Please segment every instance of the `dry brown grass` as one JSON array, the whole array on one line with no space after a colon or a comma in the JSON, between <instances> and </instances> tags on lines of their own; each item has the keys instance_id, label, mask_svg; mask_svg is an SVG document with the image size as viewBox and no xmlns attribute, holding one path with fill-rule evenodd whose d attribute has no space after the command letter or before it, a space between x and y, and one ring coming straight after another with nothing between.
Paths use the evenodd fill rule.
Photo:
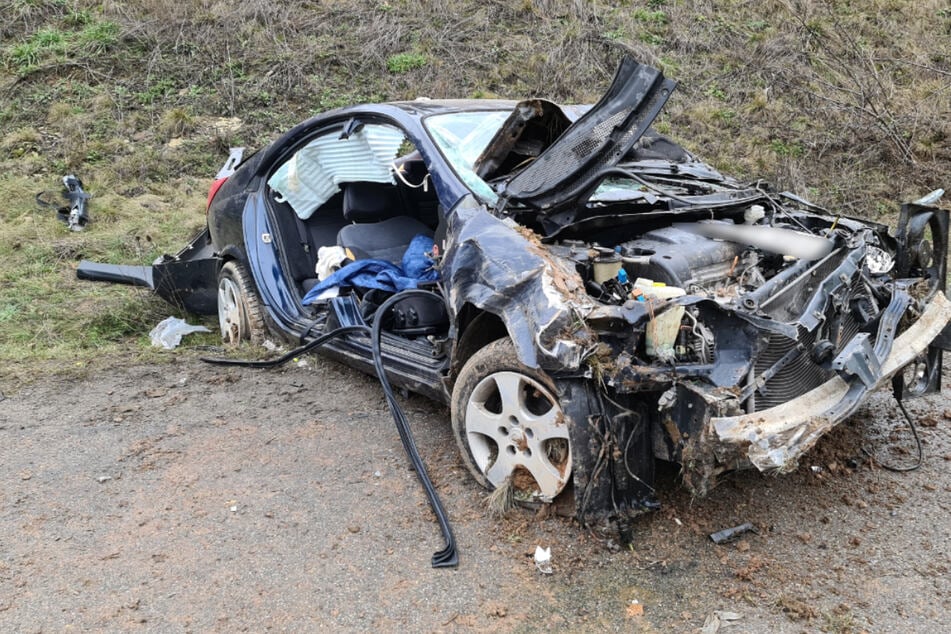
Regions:
<instances>
[{"instance_id":1,"label":"dry brown grass","mask_svg":"<svg viewBox=\"0 0 951 634\"><path fill-rule=\"evenodd\" d=\"M442 97L541 95L568 102L591 102L606 85L618 57L625 52L663 68L681 84L661 124L711 162L745 177L763 176L820 201L862 215L880 215L897 199L913 197L942 184L951 169L951 11L940 0L872 0L858 5L848 1L772 0L764 3L657 0L621 2L566 0L475 1L469 0L338 0L326 3L208 2L17 0L3 27L7 74L0 82L13 87L0 103L0 120L6 128L56 126L63 142L47 137L53 153L72 168L81 169L90 146L94 161L110 148L95 146L96 136L145 136L157 144L192 130L190 117L239 116L246 122L238 141L257 146L290 124L313 112L361 100ZM118 43L95 55L74 50L61 59L49 54L26 73L9 63L11 47L45 28L70 35L85 22L118 24ZM85 133L71 126L54 104L88 104L90 96L106 103L74 114ZM400 54L420 61L394 73L392 59ZM16 108L27 101L44 103L41 111ZM191 151L217 152L217 143Z\"/></svg>"}]
</instances>

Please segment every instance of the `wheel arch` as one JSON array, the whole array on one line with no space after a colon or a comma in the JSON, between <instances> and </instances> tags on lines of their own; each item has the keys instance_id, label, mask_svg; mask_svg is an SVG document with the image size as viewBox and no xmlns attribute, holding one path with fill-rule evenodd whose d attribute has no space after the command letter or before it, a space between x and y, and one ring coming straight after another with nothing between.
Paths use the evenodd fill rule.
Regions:
<instances>
[{"instance_id":1,"label":"wheel arch","mask_svg":"<svg viewBox=\"0 0 951 634\"><path fill-rule=\"evenodd\" d=\"M491 312L481 309L470 303L466 303L459 312L456 319L456 342L454 347L450 369L451 384L454 384L464 364L476 351L498 339L511 336L501 317Z\"/></svg>"},{"instance_id":2,"label":"wheel arch","mask_svg":"<svg viewBox=\"0 0 951 634\"><path fill-rule=\"evenodd\" d=\"M219 258L219 270L227 261L238 260L246 269L250 270L249 262L246 252L241 247L232 244L220 249L218 254Z\"/></svg>"}]
</instances>

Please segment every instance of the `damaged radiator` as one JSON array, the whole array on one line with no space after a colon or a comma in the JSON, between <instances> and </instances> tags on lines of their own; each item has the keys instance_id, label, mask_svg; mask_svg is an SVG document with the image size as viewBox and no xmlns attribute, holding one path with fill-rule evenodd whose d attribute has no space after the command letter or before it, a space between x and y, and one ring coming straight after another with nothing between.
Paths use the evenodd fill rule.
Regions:
<instances>
[{"instance_id":1,"label":"damaged radiator","mask_svg":"<svg viewBox=\"0 0 951 634\"><path fill-rule=\"evenodd\" d=\"M827 305L823 319L819 321L817 327L810 331L800 324L798 337L795 341L779 334L769 334L765 347L754 363L754 376L761 377L767 372L770 376L755 392L753 411L759 411L779 405L812 390L832 378L835 372L821 364L838 354L852 338L866 326L856 315L862 312L855 309L856 302L865 302L867 306L875 305L860 277L856 277L838 300L834 299ZM808 277L813 280L822 278L835 270L834 263L830 262ZM810 279L804 279L796 283L802 286L795 291L801 300L807 299L802 290L811 287ZM798 347L799 353L794 352Z\"/></svg>"}]
</instances>

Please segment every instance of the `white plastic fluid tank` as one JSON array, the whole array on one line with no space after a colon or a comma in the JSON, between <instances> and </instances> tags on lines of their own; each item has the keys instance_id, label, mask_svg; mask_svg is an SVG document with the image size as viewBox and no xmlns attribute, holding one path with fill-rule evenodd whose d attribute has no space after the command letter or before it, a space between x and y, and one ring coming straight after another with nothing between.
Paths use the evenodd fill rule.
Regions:
<instances>
[{"instance_id":1,"label":"white plastic fluid tank","mask_svg":"<svg viewBox=\"0 0 951 634\"><path fill-rule=\"evenodd\" d=\"M651 304L655 312L653 318L648 322L645 335L645 345L647 355L663 361L674 360L674 346L685 311L684 306L665 306L667 300L683 296L687 293L683 288L665 285L646 278L637 278L634 283L635 289L639 290Z\"/></svg>"}]
</instances>

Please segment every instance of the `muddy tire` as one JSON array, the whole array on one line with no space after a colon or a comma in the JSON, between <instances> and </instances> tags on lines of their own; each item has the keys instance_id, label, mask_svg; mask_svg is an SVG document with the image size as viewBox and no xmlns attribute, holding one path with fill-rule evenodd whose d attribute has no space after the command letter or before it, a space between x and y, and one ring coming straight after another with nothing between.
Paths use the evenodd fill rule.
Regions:
<instances>
[{"instance_id":1,"label":"muddy tire","mask_svg":"<svg viewBox=\"0 0 951 634\"><path fill-rule=\"evenodd\" d=\"M249 341L256 343L262 342L266 334L266 325L260 300L251 278L244 266L233 260L225 263L219 272L217 301L220 330L223 342L230 345L235 345L243 341Z\"/></svg>"},{"instance_id":2,"label":"muddy tire","mask_svg":"<svg viewBox=\"0 0 951 634\"><path fill-rule=\"evenodd\" d=\"M525 503L550 502L563 490L570 479L572 460L568 426L558 400L556 385L549 376L540 370L529 368L520 363L511 340L507 338L493 342L480 349L463 366L452 392L451 411L453 431L465 464L477 481L490 490L511 485L516 500Z\"/></svg>"}]
</instances>

